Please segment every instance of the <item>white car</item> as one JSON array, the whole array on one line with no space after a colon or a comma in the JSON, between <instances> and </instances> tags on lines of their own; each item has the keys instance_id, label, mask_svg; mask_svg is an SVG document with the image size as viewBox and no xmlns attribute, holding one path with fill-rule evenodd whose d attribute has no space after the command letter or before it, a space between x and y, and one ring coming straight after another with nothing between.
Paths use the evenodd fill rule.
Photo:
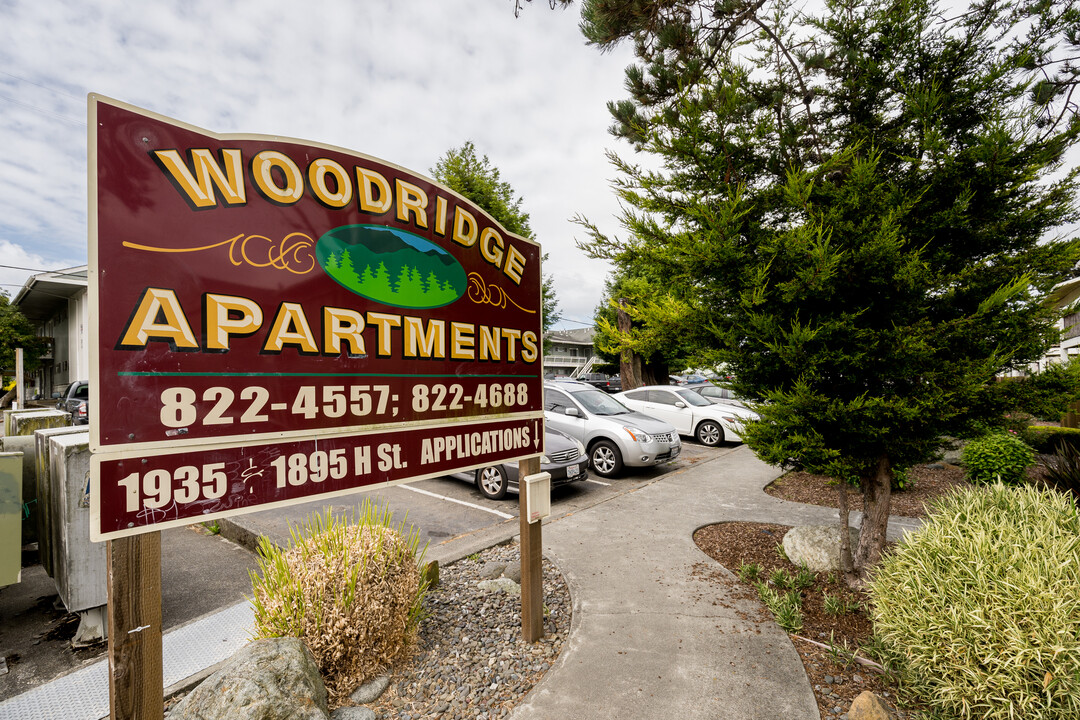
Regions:
<instances>
[{"instance_id":1,"label":"white car","mask_svg":"<svg viewBox=\"0 0 1080 720\"><path fill-rule=\"evenodd\" d=\"M586 383L574 382L545 382L545 421L547 426L557 429L583 443L586 447L591 468L597 474L605 478L617 477L625 467L647 467L669 462L676 459L681 451L681 441L677 431L670 423L635 412L606 393Z\"/></svg>"},{"instance_id":2,"label":"white car","mask_svg":"<svg viewBox=\"0 0 1080 720\"><path fill-rule=\"evenodd\" d=\"M712 447L724 441L741 442L742 424L749 420L758 420L758 415L751 410L730 405L714 404L691 389L675 386L647 386L613 395L627 406L642 413L671 423L681 435L695 437L701 444Z\"/></svg>"}]
</instances>

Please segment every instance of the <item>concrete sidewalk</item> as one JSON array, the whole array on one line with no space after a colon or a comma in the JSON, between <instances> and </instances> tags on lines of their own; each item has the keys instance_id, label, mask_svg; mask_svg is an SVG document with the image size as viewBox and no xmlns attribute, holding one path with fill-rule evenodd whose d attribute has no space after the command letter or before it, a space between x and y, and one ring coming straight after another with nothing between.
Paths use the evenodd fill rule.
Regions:
<instances>
[{"instance_id":1,"label":"concrete sidewalk","mask_svg":"<svg viewBox=\"0 0 1080 720\"><path fill-rule=\"evenodd\" d=\"M818 720L819 712L800 658L787 636L773 621L759 622L756 601L741 599L702 575L722 569L695 546L692 535L701 526L728 520L757 521L790 524L824 524L837 519L836 511L777 500L761 492L780 472L762 463L743 446L719 458L684 469L646 487L543 527L544 549L568 579L574 610L572 629L560 660L511 716L515 720L558 717L591 718L774 718Z\"/></svg>"},{"instance_id":2,"label":"concrete sidewalk","mask_svg":"<svg viewBox=\"0 0 1080 720\"><path fill-rule=\"evenodd\" d=\"M725 717L814 720L819 717L815 699L798 655L786 634L772 621L759 619L759 602L743 598L703 576L725 571L696 547L692 535L697 528L721 521L752 521L794 525L835 523L838 511L775 499L762 491L781 471L759 461L745 445L726 449L720 456L660 477L648 485L551 520L543 526L543 550L567 578L574 609L571 631L559 660L510 716L514 720L561 717L611 719L647 717L678 720ZM79 696L78 672L0 704L0 718L56 717L41 713L55 698ZM505 522L440 546L436 558L445 564L517 535L517 522ZM251 616L236 605L204 620L224 637L211 644L229 646L225 639L246 635ZM171 645L176 652L201 643L189 633L165 637L167 673ZM917 527L918 521L898 519L890 524L891 539ZM95 703L88 703L82 717L97 720ZM852 523L858 525L858 513L852 513ZM97 676L87 671L86 682Z\"/></svg>"}]
</instances>

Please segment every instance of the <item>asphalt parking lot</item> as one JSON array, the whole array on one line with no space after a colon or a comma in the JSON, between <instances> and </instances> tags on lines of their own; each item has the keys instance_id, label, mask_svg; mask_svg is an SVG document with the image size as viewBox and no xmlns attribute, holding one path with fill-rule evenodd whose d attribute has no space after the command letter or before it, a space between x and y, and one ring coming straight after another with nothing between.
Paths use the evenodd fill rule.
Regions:
<instances>
[{"instance_id":1,"label":"asphalt parking lot","mask_svg":"<svg viewBox=\"0 0 1080 720\"><path fill-rule=\"evenodd\" d=\"M257 567L253 549L260 533L285 546L289 540L291 526L327 509L346 518L367 498L393 513L395 520L405 519L416 529L430 559L443 560L451 543L459 555L461 546L474 542L478 550L490 544L490 538L518 528L518 502L516 494L499 501L485 498L474 484L452 478L435 478L370 492L243 515L219 522L220 535L199 525L162 531L162 620L166 631L241 601L251 592L249 573ZM38 564L24 564L22 582L0 589L0 650L7 670L0 666L0 702L100 658L108 651L105 643L74 650L69 643L77 624L73 617L54 607L57 599L55 585ZM684 467L730 452L736 445L709 448L686 441L677 461L653 468L634 470L617 479L602 479L590 473L588 480L552 490L552 516L572 513L653 482Z\"/></svg>"}]
</instances>

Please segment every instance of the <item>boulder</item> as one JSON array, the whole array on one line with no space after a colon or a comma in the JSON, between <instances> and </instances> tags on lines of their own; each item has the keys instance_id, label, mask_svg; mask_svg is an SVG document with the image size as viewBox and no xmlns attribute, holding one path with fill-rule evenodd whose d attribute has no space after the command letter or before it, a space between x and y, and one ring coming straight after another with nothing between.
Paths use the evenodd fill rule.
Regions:
<instances>
[{"instance_id":1,"label":"boulder","mask_svg":"<svg viewBox=\"0 0 1080 720\"><path fill-rule=\"evenodd\" d=\"M519 584L508 578L502 577L492 580L485 580L481 581L476 585L481 589L488 592L501 592L512 595L520 595L521 589Z\"/></svg>"},{"instance_id":2,"label":"boulder","mask_svg":"<svg viewBox=\"0 0 1080 720\"><path fill-rule=\"evenodd\" d=\"M367 704L374 702L388 689L391 679L389 675L382 675L366 682L362 685L350 695L350 699L359 705Z\"/></svg>"},{"instance_id":3,"label":"boulder","mask_svg":"<svg viewBox=\"0 0 1080 720\"><path fill-rule=\"evenodd\" d=\"M501 577L507 565L505 562L485 562L480 569L479 572L480 577L486 579L495 579Z\"/></svg>"},{"instance_id":4,"label":"boulder","mask_svg":"<svg viewBox=\"0 0 1080 720\"><path fill-rule=\"evenodd\" d=\"M253 641L227 661L226 665L206 679L169 712L169 720L328 720L327 693L314 657L299 638L270 638Z\"/></svg>"},{"instance_id":5,"label":"boulder","mask_svg":"<svg viewBox=\"0 0 1080 720\"><path fill-rule=\"evenodd\" d=\"M511 580L517 583L521 583L521 567L520 560L508 564L504 571L502 576Z\"/></svg>"},{"instance_id":6,"label":"boulder","mask_svg":"<svg viewBox=\"0 0 1080 720\"><path fill-rule=\"evenodd\" d=\"M834 572L840 570L840 528L838 524L825 526L801 526L791 528L784 536L782 544L788 559L796 565L806 565L812 572ZM851 540L851 548L854 553L858 540L858 529L848 528Z\"/></svg>"},{"instance_id":7,"label":"boulder","mask_svg":"<svg viewBox=\"0 0 1080 720\"><path fill-rule=\"evenodd\" d=\"M344 706L338 708L331 713L330 720L376 720L377 717L374 711L366 707L348 706Z\"/></svg>"},{"instance_id":8,"label":"boulder","mask_svg":"<svg viewBox=\"0 0 1080 720\"><path fill-rule=\"evenodd\" d=\"M864 691L854 699L847 715L849 720L890 720L891 716L889 708L882 698L869 691Z\"/></svg>"}]
</instances>

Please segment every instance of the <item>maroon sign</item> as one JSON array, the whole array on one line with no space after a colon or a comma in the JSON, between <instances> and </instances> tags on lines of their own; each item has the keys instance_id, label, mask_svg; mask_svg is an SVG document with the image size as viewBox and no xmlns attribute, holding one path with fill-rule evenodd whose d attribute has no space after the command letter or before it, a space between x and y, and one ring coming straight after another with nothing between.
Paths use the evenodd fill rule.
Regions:
<instances>
[{"instance_id":1,"label":"maroon sign","mask_svg":"<svg viewBox=\"0 0 1080 720\"><path fill-rule=\"evenodd\" d=\"M97 541L218 518L364 489L371 490L398 483L540 454L543 450L543 421L538 419L504 420L348 436L335 435L296 441L176 451L148 458L93 455L91 498L99 499L91 507L91 539Z\"/></svg>"},{"instance_id":2,"label":"maroon sign","mask_svg":"<svg viewBox=\"0 0 1080 720\"><path fill-rule=\"evenodd\" d=\"M476 206L435 182L383 161L343 149L265 136L217 135L101 97L90 96L90 157L91 449L96 452L121 452L309 437L323 431L376 432L398 427L461 422L493 417L542 417L539 246L507 232Z\"/></svg>"},{"instance_id":3,"label":"maroon sign","mask_svg":"<svg viewBox=\"0 0 1080 720\"><path fill-rule=\"evenodd\" d=\"M94 453L91 481L92 537L101 540L202 520L532 456L542 452L540 246L506 231L480 208L427 178L363 154L301 141L254 135L218 135L93 94L89 102L91 449Z\"/></svg>"}]
</instances>

